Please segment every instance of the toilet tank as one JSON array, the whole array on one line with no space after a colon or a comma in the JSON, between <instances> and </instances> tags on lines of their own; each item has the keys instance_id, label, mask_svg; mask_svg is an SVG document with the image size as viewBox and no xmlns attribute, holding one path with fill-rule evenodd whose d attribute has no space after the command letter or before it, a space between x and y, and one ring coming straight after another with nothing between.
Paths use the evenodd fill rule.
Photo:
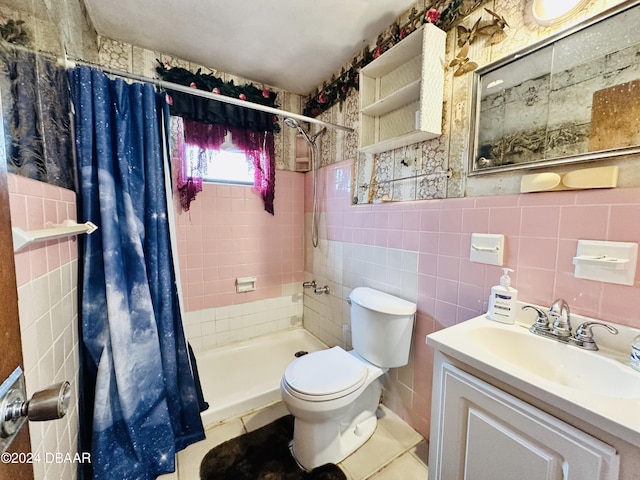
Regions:
<instances>
[{"instance_id":1,"label":"toilet tank","mask_svg":"<svg viewBox=\"0 0 640 480\"><path fill-rule=\"evenodd\" d=\"M406 365L408 361L416 308L416 304L383 292L367 287L358 287L353 290L349 297L351 304L351 320L352 344L355 351L366 360L375 365L382 368L391 368Z\"/></svg>"}]
</instances>

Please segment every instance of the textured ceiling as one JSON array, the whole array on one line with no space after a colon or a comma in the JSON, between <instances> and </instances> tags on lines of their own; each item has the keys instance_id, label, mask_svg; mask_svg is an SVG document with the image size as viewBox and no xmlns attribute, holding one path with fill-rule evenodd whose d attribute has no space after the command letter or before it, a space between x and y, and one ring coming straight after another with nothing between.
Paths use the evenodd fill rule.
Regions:
<instances>
[{"instance_id":1,"label":"textured ceiling","mask_svg":"<svg viewBox=\"0 0 640 480\"><path fill-rule=\"evenodd\" d=\"M414 0L181 0L84 0L91 19L98 33L104 36L168 54L225 72L233 74L299 94L306 94L336 73L398 17L414 4Z\"/></svg>"}]
</instances>

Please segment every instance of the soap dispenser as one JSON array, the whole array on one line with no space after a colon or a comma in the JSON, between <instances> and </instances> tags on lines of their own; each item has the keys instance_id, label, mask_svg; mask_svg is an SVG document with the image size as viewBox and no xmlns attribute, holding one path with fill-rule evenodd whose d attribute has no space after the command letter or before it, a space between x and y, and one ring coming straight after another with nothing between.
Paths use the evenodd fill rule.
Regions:
<instances>
[{"instance_id":1,"label":"soap dispenser","mask_svg":"<svg viewBox=\"0 0 640 480\"><path fill-rule=\"evenodd\" d=\"M515 271L509 268L503 268L503 274L500 278L500 284L492 287L487 315L489 319L503 323L510 324L514 324L516 313L517 290L511 286L511 279L508 273Z\"/></svg>"}]
</instances>

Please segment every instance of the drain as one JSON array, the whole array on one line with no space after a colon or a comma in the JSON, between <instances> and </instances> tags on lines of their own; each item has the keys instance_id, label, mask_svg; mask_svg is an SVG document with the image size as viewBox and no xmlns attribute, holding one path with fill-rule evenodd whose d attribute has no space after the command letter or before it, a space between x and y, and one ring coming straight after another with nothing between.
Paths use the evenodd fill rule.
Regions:
<instances>
[{"instance_id":1,"label":"drain","mask_svg":"<svg viewBox=\"0 0 640 480\"><path fill-rule=\"evenodd\" d=\"M300 357L305 355L309 353L308 351L300 350L301 351L297 351L294 355L296 357Z\"/></svg>"}]
</instances>

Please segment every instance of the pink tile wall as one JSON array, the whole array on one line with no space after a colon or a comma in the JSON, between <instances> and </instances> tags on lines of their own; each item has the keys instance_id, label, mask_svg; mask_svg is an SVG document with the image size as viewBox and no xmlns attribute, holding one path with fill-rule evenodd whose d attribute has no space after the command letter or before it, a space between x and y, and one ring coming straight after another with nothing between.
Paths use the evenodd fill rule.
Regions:
<instances>
[{"instance_id":1,"label":"pink tile wall","mask_svg":"<svg viewBox=\"0 0 640 480\"><path fill-rule=\"evenodd\" d=\"M203 190L192 204L189 212L177 211L179 259L186 311L192 311L242 303L282 296L282 285L303 281L304 176L296 172L276 171L276 190L273 216L264 211L263 201L250 187L215 184L205 184ZM235 278L257 276L257 291L239 294L235 292Z\"/></svg>"},{"instance_id":2,"label":"pink tile wall","mask_svg":"<svg viewBox=\"0 0 640 480\"><path fill-rule=\"evenodd\" d=\"M505 235L506 250L505 265L515 269L513 284L519 291L519 300L548 306L555 298L566 298L573 312L629 326L640 327L640 267L637 271L635 285L625 286L574 278L572 258L576 254L577 239L640 242L640 189L587 190L381 204L377 205L350 206L351 161L346 161L321 169L319 183L322 187L320 207L325 215L327 237L331 240L414 250L418 252L418 309L414 340L412 401L393 408L428 439L429 433L433 351L423 343L427 334L474 317L486 311L486 304L490 289L498 280L501 273L499 267L469 262L470 233L501 233ZM305 211L311 211L308 196Z\"/></svg>"},{"instance_id":3,"label":"pink tile wall","mask_svg":"<svg viewBox=\"0 0 640 480\"><path fill-rule=\"evenodd\" d=\"M566 298L574 312L621 324L640 327L640 267L633 287L574 278L572 259L575 255L578 239L640 242L640 189L589 190L393 203L374 205L350 206L351 162L342 162L320 170L324 198L320 205L326 215L327 235L330 240L368 244L419 251L419 310L436 319L436 328L455 324L484 312L489 291L499 278L501 271L499 267L469 262L470 233L504 233L506 243L505 265L517 270L512 278L521 300L546 305L558 297Z\"/></svg>"},{"instance_id":4,"label":"pink tile wall","mask_svg":"<svg viewBox=\"0 0 640 480\"><path fill-rule=\"evenodd\" d=\"M78 379L77 280L77 241L74 237L32 244L15 254L18 300L26 385L27 391L32 393L64 380L69 380L74 390L73 398L77 398ZM26 230L41 230L49 224L58 224L68 219L76 220L75 192L10 174L8 180L12 226ZM56 422L55 429L36 421L29 424L32 450L35 456L54 451L72 455L77 451L78 409L73 399L66 417ZM73 465L54 464L34 463L34 479L73 478Z\"/></svg>"},{"instance_id":5,"label":"pink tile wall","mask_svg":"<svg viewBox=\"0 0 640 480\"><path fill-rule=\"evenodd\" d=\"M43 229L49 224L59 224L66 220L76 220L76 197L75 192L17 175L9 174L8 179L12 225L26 231ZM53 240L42 243L36 243L26 247L15 255L17 283L18 287L76 259L78 255L76 238Z\"/></svg>"}]
</instances>

